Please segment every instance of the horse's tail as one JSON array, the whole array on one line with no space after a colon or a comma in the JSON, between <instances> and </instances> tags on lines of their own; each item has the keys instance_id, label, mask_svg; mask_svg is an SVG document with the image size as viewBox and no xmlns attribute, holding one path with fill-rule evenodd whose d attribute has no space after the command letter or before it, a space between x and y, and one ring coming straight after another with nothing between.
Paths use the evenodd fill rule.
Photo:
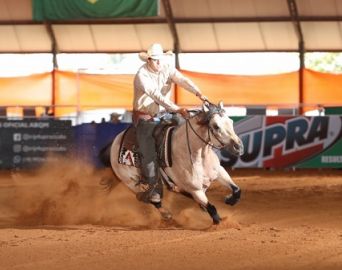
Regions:
<instances>
[{"instance_id":1,"label":"horse's tail","mask_svg":"<svg viewBox=\"0 0 342 270\"><path fill-rule=\"evenodd\" d=\"M114 176L109 177L107 176L108 177L103 177L101 178L99 183L104 191L108 192L108 193L112 191L112 190L115 186L117 182L117 180L116 182Z\"/></svg>"},{"instance_id":2,"label":"horse's tail","mask_svg":"<svg viewBox=\"0 0 342 270\"><path fill-rule=\"evenodd\" d=\"M110 159L110 155L112 143L111 141L110 143L105 146L105 147L101 149L98 155L99 159L101 162L105 167L109 167L111 166Z\"/></svg>"},{"instance_id":3,"label":"horse's tail","mask_svg":"<svg viewBox=\"0 0 342 270\"><path fill-rule=\"evenodd\" d=\"M111 142L101 149L98 155L98 157L102 164L106 167L111 167L110 156L112 142ZM117 178L114 172L115 171L112 171L114 175L110 176L106 176L102 177L99 183L102 187L103 190L109 192L115 187L116 183L115 178Z\"/></svg>"}]
</instances>

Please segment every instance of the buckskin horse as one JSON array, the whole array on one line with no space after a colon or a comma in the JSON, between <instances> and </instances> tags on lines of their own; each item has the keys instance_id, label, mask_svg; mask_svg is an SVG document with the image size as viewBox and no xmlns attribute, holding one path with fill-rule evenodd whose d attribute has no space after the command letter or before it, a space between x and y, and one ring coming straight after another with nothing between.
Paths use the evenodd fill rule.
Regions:
<instances>
[{"instance_id":1,"label":"buckskin horse","mask_svg":"<svg viewBox=\"0 0 342 270\"><path fill-rule=\"evenodd\" d=\"M158 155L160 157L160 192L162 195L163 183L172 191L181 193L193 198L204 210L206 210L212 219L214 224L219 224L221 219L214 205L210 203L206 195L207 190L213 181L218 181L232 191L224 198L225 203L229 205L233 205L239 201L241 192L240 188L235 184L226 170L220 165L220 161L214 150L224 148L234 155L238 156L243 154L243 146L242 142L235 132L232 119L230 119L223 107L222 101L217 106L205 100L201 109L189 111L192 115L177 125L165 125L169 127L164 129L164 135L169 133L169 140L165 139L157 148L161 150ZM128 130L134 131L133 125L116 136L111 144L101 152L101 157L103 161L106 157L108 162L109 161L115 176L126 185L131 190L135 193L139 192L138 184L140 180L139 157L139 151L134 143L134 135L131 135L132 142L130 147L128 142L127 144ZM155 203L151 202L159 211L163 219L172 219L171 212L164 208L161 203ZM105 185L110 188L111 183L107 182ZM161 162L162 158L165 162Z\"/></svg>"}]
</instances>

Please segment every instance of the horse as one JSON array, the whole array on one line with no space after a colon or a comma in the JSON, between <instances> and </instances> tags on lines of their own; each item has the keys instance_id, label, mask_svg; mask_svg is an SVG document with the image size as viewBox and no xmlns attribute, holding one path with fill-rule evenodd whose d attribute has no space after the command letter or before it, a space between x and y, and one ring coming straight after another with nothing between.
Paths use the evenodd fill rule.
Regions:
<instances>
[{"instance_id":1,"label":"horse","mask_svg":"<svg viewBox=\"0 0 342 270\"><path fill-rule=\"evenodd\" d=\"M241 194L241 190L228 173L221 165L215 150L224 148L232 154L238 156L242 155L244 151L243 143L234 131L233 122L224 109L222 101L217 105L205 100L201 109L189 111L190 117L185 119L173 129L170 151L172 162L171 166L160 167L160 175L170 190L186 195L199 204L202 209L206 210L212 219L213 224L219 224L221 220L216 208L207 198L206 193L212 182L216 180L232 191L224 197L224 202L229 205L234 205L239 201ZM140 170L138 167L124 165L119 162L120 148L126 129L116 136L107 148L107 162L109 157L111 167L114 175L136 194L139 192ZM168 220L172 220L172 213L163 207L161 202L155 203L151 202L159 211L162 219ZM102 153L102 160L104 155L104 150ZM107 182L106 186L111 186Z\"/></svg>"}]
</instances>

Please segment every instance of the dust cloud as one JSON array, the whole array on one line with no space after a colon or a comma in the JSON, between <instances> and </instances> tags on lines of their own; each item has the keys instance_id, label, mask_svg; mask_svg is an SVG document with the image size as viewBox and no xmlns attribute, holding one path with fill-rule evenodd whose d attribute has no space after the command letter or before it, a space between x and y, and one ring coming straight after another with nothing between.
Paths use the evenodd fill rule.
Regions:
<instances>
[{"instance_id":1,"label":"dust cloud","mask_svg":"<svg viewBox=\"0 0 342 270\"><path fill-rule=\"evenodd\" d=\"M36 171L3 173L0 179L1 191L2 189L0 200L0 224L5 225L73 225L86 224L120 226L151 226L159 218L152 206L142 204L136 201L133 193L128 190L124 185L116 181L113 189L110 193L104 190L99 181L104 177L112 177L110 169L96 170L89 165L71 160L60 160L57 167L55 163L46 165Z\"/></svg>"},{"instance_id":2,"label":"dust cloud","mask_svg":"<svg viewBox=\"0 0 342 270\"><path fill-rule=\"evenodd\" d=\"M113 188L110 192L106 191L100 183L101 179L114 177L110 168L100 169L95 169L90 165L74 160L62 159L57 163L47 164L34 171L0 172L0 226L28 226L51 225L77 225L86 224L124 227L137 229L142 228L155 228L164 225L157 210L151 205L142 203L137 201L134 194L124 185L115 178ZM176 226L187 229L204 229L210 227L212 222L207 213L199 208L193 200L174 193L165 192L164 206L172 212Z\"/></svg>"}]
</instances>

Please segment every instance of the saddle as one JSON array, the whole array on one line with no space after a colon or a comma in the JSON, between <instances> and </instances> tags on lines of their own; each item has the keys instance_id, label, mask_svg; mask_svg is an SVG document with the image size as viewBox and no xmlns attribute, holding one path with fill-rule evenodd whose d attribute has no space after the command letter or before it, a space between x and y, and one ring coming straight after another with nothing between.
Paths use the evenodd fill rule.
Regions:
<instances>
[{"instance_id":1,"label":"saddle","mask_svg":"<svg viewBox=\"0 0 342 270\"><path fill-rule=\"evenodd\" d=\"M172 166L171 145L172 139L172 135L177 123L170 121L161 121L154 130L153 135L155 139L157 152L158 162L159 166L163 168ZM136 128L132 125L126 129L123 135L122 140L120 145L118 161L121 164L129 166L133 166L139 168L141 163L139 148L138 144L136 140Z\"/></svg>"}]
</instances>

